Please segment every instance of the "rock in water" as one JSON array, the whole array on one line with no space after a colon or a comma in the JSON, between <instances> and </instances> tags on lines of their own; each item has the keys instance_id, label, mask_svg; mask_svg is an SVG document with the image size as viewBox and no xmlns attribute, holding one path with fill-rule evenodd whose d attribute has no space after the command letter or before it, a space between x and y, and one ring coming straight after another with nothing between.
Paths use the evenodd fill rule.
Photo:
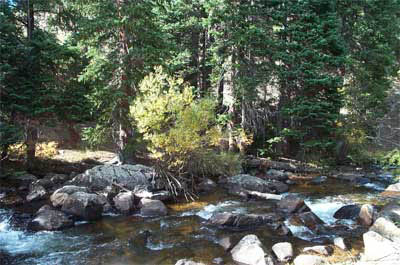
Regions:
<instances>
[{"instance_id":1,"label":"rock in water","mask_svg":"<svg viewBox=\"0 0 400 265\"><path fill-rule=\"evenodd\" d=\"M285 197L276 205L282 210L282 211L286 213L303 212L310 211L310 209L305 205L304 201L305 200L300 197L295 195L289 195Z\"/></svg>"},{"instance_id":2,"label":"rock in water","mask_svg":"<svg viewBox=\"0 0 400 265\"><path fill-rule=\"evenodd\" d=\"M225 212L223 213L214 213L209 220L209 224L229 228L236 228L240 229L251 228L262 225L271 225L276 223L282 220L282 218L279 214L272 213L260 215L252 214L247 214L231 213Z\"/></svg>"},{"instance_id":3,"label":"rock in water","mask_svg":"<svg viewBox=\"0 0 400 265\"><path fill-rule=\"evenodd\" d=\"M50 199L54 207L60 207L63 212L76 216L80 219L87 220L95 220L101 218L103 207L106 201L101 195L90 193L88 189L84 187L70 186L64 186L53 193Z\"/></svg>"},{"instance_id":4,"label":"rock in water","mask_svg":"<svg viewBox=\"0 0 400 265\"><path fill-rule=\"evenodd\" d=\"M360 211L360 206L356 205L347 205L342 207L334 213L334 218L339 219L350 219L355 220L358 218Z\"/></svg>"},{"instance_id":5,"label":"rock in water","mask_svg":"<svg viewBox=\"0 0 400 265\"><path fill-rule=\"evenodd\" d=\"M326 264L324 259L319 256L307 255L298 255L300 256L296 257L294 261L294 265L321 265Z\"/></svg>"},{"instance_id":6,"label":"rock in water","mask_svg":"<svg viewBox=\"0 0 400 265\"><path fill-rule=\"evenodd\" d=\"M54 207L58 207L63 205L66 199L71 195L76 192L87 192L88 194L89 190L85 187L80 187L71 185L67 185L57 190L51 195L50 199Z\"/></svg>"},{"instance_id":7,"label":"rock in water","mask_svg":"<svg viewBox=\"0 0 400 265\"><path fill-rule=\"evenodd\" d=\"M289 262L293 257L293 248L291 243L287 242L283 242L273 245L272 249L279 261L284 262Z\"/></svg>"},{"instance_id":8,"label":"rock in water","mask_svg":"<svg viewBox=\"0 0 400 265\"><path fill-rule=\"evenodd\" d=\"M73 221L68 218L66 214L60 211L52 209L50 206L46 205L42 207L38 210L38 211L35 218L29 223L28 227L33 230L59 230L73 226Z\"/></svg>"},{"instance_id":9,"label":"rock in water","mask_svg":"<svg viewBox=\"0 0 400 265\"><path fill-rule=\"evenodd\" d=\"M140 202L139 207L141 208L140 211L141 215L148 217L161 216L167 215L168 211L166 207L162 201L157 200L153 200L145 198L142 198Z\"/></svg>"},{"instance_id":10,"label":"rock in water","mask_svg":"<svg viewBox=\"0 0 400 265\"><path fill-rule=\"evenodd\" d=\"M266 180L253 176L246 174L242 174L234 176L224 179L222 183L224 187L235 192L236 193L240 190L255 191L263 193L279 193L288 191L288 186L282 182L271 180Z\"/></svg>"},{"instance_id":11,"label":"rock in water","mask_svg":"<svg viewBox=\"0 0 400 265\"><path fill-rule=\"evenodd\" d=\"M273 265L273 261L272 256L264 251L262 244L256 235L247 235L241 239L237 245L231 250L232 259L239 264L244 265Z\"/></svg>"},{"instance_id":12,"label":"rock in water","mask_svg":"<svg viewBox=\"0 0 400 265\"><path fill-rule=\"evenodd\" d=\"M136 207L134 201L135 203L135 195L132 193L134 192L122 192L113 198L114 205L117 210L125 214L128 214L133 211Z\"/></svg>"}]
</instances>

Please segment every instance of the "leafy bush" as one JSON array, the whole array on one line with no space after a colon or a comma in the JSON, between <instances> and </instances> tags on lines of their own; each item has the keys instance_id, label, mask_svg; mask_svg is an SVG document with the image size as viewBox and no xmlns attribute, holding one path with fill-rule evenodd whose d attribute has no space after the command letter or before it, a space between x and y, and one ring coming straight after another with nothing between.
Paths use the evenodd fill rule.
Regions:
<instances>
[{"instance_id":1,"label":"leafy bush","mask_svg":"<svg viewBox=\"0 0 400 265\"><path fill-rule=\"evenodd\" d=\"M380 163L385 166L400 166L400 149L395 149L383 155L379 160Z\"/></svg>"},{"instance_id":2,"label":"leafy bush","mask_svg":"<svg viewBox=\"0 0 400 265\"><path fill-rule=\"evenodd\" d=\"M36 157L43 158L50 158L58 154L58 143L54 141L38 143L37 142L36 149L35 153ZM26 152L26 145L22 143L18 143L20 144L15 144L10 146L9 149L10 156L12 157L21 159L25 156Z\"/></svg>"},{"instance_id":3,"label":"leafy bush","mask_svg":"<svg viewBox=\"0 0 400 265\"><path fill-rule=\"evenodd\" d=\"M199 177L205 176L226 175L236 173L240 164L239 156L235 155L217 152L218 148L223 137L223 133L217 125L215 113L216 102L210 98L205 98L196 100L193 94L193 89L184 83L182 79L168 76L161 68L157 68L155 72L144 78L140 85L140 94L131 107L131 113L138 131L143 135L143 139L148 143L147 147L151 157L158 161L160 170L165 171L163 175L169 177L176 187L193 188Z\"/></svg>"}]
</instances>

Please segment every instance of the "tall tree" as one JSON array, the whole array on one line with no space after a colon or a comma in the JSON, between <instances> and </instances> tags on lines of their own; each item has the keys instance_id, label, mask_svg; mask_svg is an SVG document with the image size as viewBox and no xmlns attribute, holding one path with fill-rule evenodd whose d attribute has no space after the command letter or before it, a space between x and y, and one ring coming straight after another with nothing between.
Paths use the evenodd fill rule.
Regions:
<instances>
[{"instance_id":1,"label":"tall tree","mask_svg":"<svg viewBox=\"0 0 400 265\"><path fill-rule=\"evenodd\" d=\"M104 131L108 127L113 127L112 134L121 162L125 160L123 152L129 140L133 135L133 129L128 116L130 103L137 93L137 86L142 78L156 65L161 63L164 51L163 37L154 12L156 1L145 0L137 1L118 0L84 1L71 0L65 2L64 11L72 15L72 20L66 25L71 26L81 44L87 47L86 55L89 59L89 63L84 72L81 79L94 85L94 89L91 98L95 105L99 116L98 129Z\"/></svg>"}]
</instances>

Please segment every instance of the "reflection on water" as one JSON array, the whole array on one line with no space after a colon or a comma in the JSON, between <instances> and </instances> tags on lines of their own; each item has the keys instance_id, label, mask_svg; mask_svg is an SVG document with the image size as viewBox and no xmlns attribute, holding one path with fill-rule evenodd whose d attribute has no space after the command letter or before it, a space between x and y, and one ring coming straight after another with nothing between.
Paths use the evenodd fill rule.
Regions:
<instances>
[{"instance_id":1,"label":"reflection on water","mask_svg":"<svg viewBox=\"0 0 400 265\"><path fill-rule=\"evenodd\" d=\"M247 234L255 232L268 249L277 242L288 241L293 243L297 254L302 247L314 245L308 241L322 236L315 234L305 227L291 225L286 222L294 237L278 236L265 227L260 227L250 231L237 231L223 230L207 226L206 221L216 212L259 213L266 213L274 211L274 203L262 201L243 201L239 198L226 195L224 192L219 191L213 194L201 198L201 201L188 203L184 202L168 205L170 212L169 216L160 218L143 218L139 216L104 216L103 220L92 223L82 222L73 228L59 232L45 232L31 233L17 228L12 225L11 217L16 214L9 210L0 210L0 249L5 250L12 255L18 255L19 264L39 264L43 265L64 264L164 264L174 264L178 259L189 258L209 264L217 257L222 257L225 262L231 262L230 256L217 242L223 237L230 236L234 243ZM353 187L347 183L334 180L330 180L321 185L313 185L303 184L292 187L291 193L295 193L305 198L306 203L318 217L328 225L334 225L338 223L333 214L343 205L355 203L359 204L366 203L381 204L385 202L384 198L380 197L376 187ZM356 234L357 239L354 246L360 247L361 236ZM341 222L348 226L355 226L354 222L349 221ZM323 235L330 237L336 236L332 231L332 235Z\"/></svg>"}]
</instances>

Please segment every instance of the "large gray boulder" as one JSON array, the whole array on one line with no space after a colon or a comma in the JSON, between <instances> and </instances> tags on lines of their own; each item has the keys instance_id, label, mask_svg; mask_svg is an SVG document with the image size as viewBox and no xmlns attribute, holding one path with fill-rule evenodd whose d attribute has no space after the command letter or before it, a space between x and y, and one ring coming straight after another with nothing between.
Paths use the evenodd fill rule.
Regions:
<instances>
[{"instance_id":1,"label":"large gray boulder","mask_svg":"<svg viewBox=\"0 0 400 265\"><path fill-rule=\"evenodd\" d=\"M232 258L235 262L241 265L273 265L273 259L271 254L265 252L262 244L256 235L247 235L241 239L237 245L231 250Z\"/></svg>"},{"instance_id":2,"label":"large gray boulder","mask_svg":"<svg viewBox=\"0 0 400 265\"><path fill-rule=\"evenodd\" d=\"M302 213L297 213L293 215L289 218L289 223L293 225L300 226L304 226L308 228L312 231L320 232L324 230L324 226L323 228L324 223L319 217L312 212L304 212Z\"/></svg>"},{"instance_id":3,"label":"large gray boulder","mask_svg":"<svg viewBox=\"0 0 400 265\"><path fill-rule=\"evenodd\" d=\"M223 179L220 183L221 184L230 191L235 191L232 193L237 193L241 190L251 191L255 191L263 193L280 193L288 191L288 186L281 182L273 180L266 180L253 176L246 174L242 174L234 176Z\"/></svg>"},{"instance_id":4,"label":"large gray boulder","mask_svg":"<svg viewBox=\"0 0 400 265\"><path fill-rule=\"evenodd\" d=\"M400 228L393 222L388 218L384 217L379 217L374 223L372 227L371 225L370 231L373 231L388 239L398 243L399 245L400 243Z\"/></svg>"},{"instance_id":5,"label":"large gray boulder","mask_svg":"<svg viewBox=\"0 0 400 265\"><path fill-rule=\"evenodd\" d=\"M80 219L87 220L95 220L101 218L103 208L106 203L105 197L97 194L90 193L88 189L84 187L70 186L65 186L57 190L53 193L50 199L54 207L60 207L63 212L73 215Z\"/></svg>"},{"instance_id":6,"label":"large gray boulder","mask_svg":"<svg viewBox=\"0 0 400 265\"><path fill-rule=\"evenodd\" d=\"M29 223L29 228L33 230L59 230L73 226L73 221L64 213L60 211L53 209L50 206L46 205L41 207L36 214L35 218Z\"/></svg>"},{"instance_id":7,"label":"large gray boulder","mask_svg":"<svg viewBox=\"0 0 400 265\"><path fill-rule=\"evenodd\" d=\"M138 164L136 165L102 165L96 166L78 175L68 183L72 185L88 187L93 191L103 191L114 183L131 191L141 189L145 190L158 187L158 183L155 178L155 171L153 168Z\"/></svg>"}]
</instances>

